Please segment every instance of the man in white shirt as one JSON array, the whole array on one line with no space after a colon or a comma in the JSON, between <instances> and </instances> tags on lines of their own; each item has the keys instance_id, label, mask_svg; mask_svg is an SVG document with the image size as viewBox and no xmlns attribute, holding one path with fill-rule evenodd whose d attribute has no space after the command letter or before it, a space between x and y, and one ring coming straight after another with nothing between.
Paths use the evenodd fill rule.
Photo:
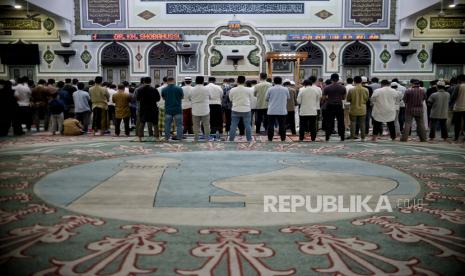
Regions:
<instances>
[{"instance_id":1,"label":"man in white shirt","mask_svg":"<svg viewBox=\"0 0 465 276\"><path fill-rule=\"evenodd\" d=\"M405 103L401 100L399 104L399 112L398 117L400 132L403 132L405 121ZM405 92L407 89L406 87L401 84L397 78L392 79L392 83L397 83L397 88L396 90L400 93L401 93L402 98L405 93Z\"/></svg>"},{"instance_id":2,"label":"man in white shirt","mask_svg":"<svg viewBox=\"0 0 465 276\"><path fill-rule=\"evenodd\" d=\"M297 102L299 105L299 119L300 123L299 134L299 141L304 141L305 132L310 132L312 141L316 141L317 131L317 116L320 105L322 94L321 89L316 89L319 87L314 86L310 79L304 81L304 87L300 88L297 98Z\"/></svg>"},{"instance_id":3,"label":"man in white shirt","mask_svg":"<svg viewBox=\"0 0 465 276\"><path fill-rule=\"evenodd\" d=\"M222 102L223 90L220 86L215 84L217 78L213 77L209 77L208 82L210 83L206 86L210 93L210 100L209 104L210 110L210 121L211 133L216 135L216 140L220 140L223 133L223 127L222 110L221 106Z\"/></svg>"},{"instance_id":4,"label":"man in white shirt","mask_svg":"<svg viewBox=\"0 0 465 276\"><path fill-rule=\"evenodd\" d=\"M110 96L108 103L108 113L110 122L113 122L114 125L116 125L115 118L115 105L112 99L113 95L114 95L117 93L116 88L117 88L115 84L111 84L107 89Z\"/></svg>"},{"instance_id":5,"label":"man in white shirt","mask_svg":"<svg viewBox=\"0 0 465 276\"><path fill-rule=\"evenodd\" d=\"M166 76L164 77L163 77L161 86L156 89L158 90L160 97L160 101L157 103L159 112L158 121L158 126L159 134L161 135L165 128L164 129L165 115L165 101L162 96L162 90L168 86L167 81L168 77Z\"/></svg>"},{"instance_id":6,"label":"man in white shirt","mask_svg":"<svg viewBox=\"0 0 465 276\"><path fill-rule=\"evenodd\" d=\"M25 124L28 131L32 130L31 129L32 121L32 114L30 105L31 99L31 90L28 85L28 77L23 76L19 81L17 85L13 87L15 91L14 96L16 97L19 108L19 116L20 122Z\"/></svg>"},{"instance_id":7,"label":"man in white shirt","mask_svg":"<svg viewBox=\"0 0 465 276\"><path fill-rule=\"evenodd\" d=\"M190 77L185 77L184 81L184 85L182 87L184 95L184 98L182 99L183 119L183 126L184 134L193 134L192 111L192 104L188 97L191 93L192 89L193 88L191 84L192 82L192 78Z\"/></svg>"},{"instance_id":8,"label":"man in white shirt","mask_svg":"<svg viewBox=\"0 0 465 276\"><path fill-rule=\"evenodd\" d=\"M398 101L399 93L395 90L390 87L390 82L387 80L381 80L381 88L375 90L371 98L371 101L373 105L372 113L373 121L373 141L376 141L378 135L382 135L382 123L387 123L389 130L391 139L394 140L396 139L396 134L394 121L396 117L396 101Z\"/></svg>"},{"instance_id":9,"label":"man in white shirt","mask_svg":"<svg viewBox=\"0 0 465 276\"><path fill-rule=\"evenodd\" d=\"M192 106L193 129L194 135L194 141L198 142L199 138L200 124L202 124L204 128L204 133L205 141L209 141L210 129L210 111L209 107L210 95L209 90L204 84L204 76L197 76L195 80L196 84L194 88L193 87L190 94L188 97L191 102Z\"/></svg>"},{"instance_id":10,"label":"man in white shirt","mask_svg":"<svg viewBox=\"0 0 465 276\"><path fill-rule=\"evenodd\" d=\"M350 102L346 101L348 100L343 100L344 116L344 121L346 128L350 126L350 117L349 113L350 109ZM355 87L353 84L354 80L350 77L346 79L346 83L345 87L347 92L347 95L351 89Z\"/></svg>"},{"instance_id":11,"label":"man in white shirt","mask_svg":"<svg viewBox=\"0 0 465 276\"><path fill-rule=\"evenodd\" d=\"M240 120L242 118L245 126L246 138L248 142L252 142L251 117L251 104L254 98L253 93L253 88L248 88L244 86L246 80L244 76L238 76L237 81L238 84L237 87L231 89L229 93L229 97L232 103L232 119L230 131L229 141L234 141L236 134L236 130Z\"/></svg>"},{"instance_id":12,"label":"man in white shirt","mask_svg":"<svg viewBox=\"0 0 465 276\"><path fill-rule=\"evenodd\" d=\"M399 84L395 82L391 82L391 88L397 91L398 95L397 99L396 100L396 116L394 124L395 124L396 135L399 136L401 135L399 117L401 107L403 104L403 106L405 110L405 105L403 102L403 97L404 93L399 90Z\"/></svg>"}]
</instances>

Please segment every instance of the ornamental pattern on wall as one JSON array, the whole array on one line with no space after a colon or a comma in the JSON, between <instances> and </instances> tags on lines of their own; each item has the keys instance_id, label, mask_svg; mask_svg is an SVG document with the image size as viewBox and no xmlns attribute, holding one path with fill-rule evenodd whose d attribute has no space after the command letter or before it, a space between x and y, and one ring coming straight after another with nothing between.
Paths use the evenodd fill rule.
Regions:
<instances>
[{"instance_id":1,"label":"ornamental pattern on wall","mask_svg":"<svg viewBox=\"0 0 465 276\"><path fill-rule=\"evenodd\" d=\"M260 57L258 55L259 51L260 51L258 47L257 47L249 53L247 57L248 60L250 64L251 64L258 67L260 64Z\"/></svg>"},{"instance_id":2,"label":"ornamental pattern on wall","mask_svg":"<svg viewBox=\"0 0 465 276\"><path fill-rule=\"evenodd\" d=\"M422 17L418 19L416 23L417 28L420 29L420 33L422 34L424 33L424 29L426 29L428 25L428 21L423 17Z\"/></svg>"},{"instance_id":3,"label":"ornamental pattern on wall","mask_svg":"<svg viewBox=\"0 0 465 276\"><path fill-rule=\"evenodd\" d=\"M87 68L89 63L92 59L92 57L91 53L87 50L87 46L84 46L84 50L81 54L80 57L83 62L84 63L86 68Z\"/></svg>"},{"instance_id":4,"label":"ornamental pattern on wall","mask_svg":"<svg viewBox=\"0 0 465 276\"><path fill-rule=\"evenodd\" d=\"M223 56L220 51L216 50L217 49L212 49L212 55L210 63L212 67L214 67L220 64L223 59Z\"/></svg>"}]
</instances>

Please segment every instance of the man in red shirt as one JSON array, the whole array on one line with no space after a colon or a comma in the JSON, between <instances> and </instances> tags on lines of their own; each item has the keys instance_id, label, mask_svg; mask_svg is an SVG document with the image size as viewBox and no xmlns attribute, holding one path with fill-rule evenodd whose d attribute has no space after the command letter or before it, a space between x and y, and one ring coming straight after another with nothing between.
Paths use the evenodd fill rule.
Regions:
<instances>
[{"instance_id":1,"label":"man in red shirt","mask_svg":"<svg viewBox=\"0 0 465 276\"><path fill-rule=\"evenodd\" d=\"M415 79L411 80L412 87L406 91L404 95L403 100L406 106L405 111L405 125L403 134L401 138L403 142L407 141L410 133L412 124L412 121L414 118L417 126L417 133L419 137L421 142L426 142L426 134L423 116L423 103L426 99L426 95L425 91L420 88L420 81Z\"/></svg>"}]
</instances>

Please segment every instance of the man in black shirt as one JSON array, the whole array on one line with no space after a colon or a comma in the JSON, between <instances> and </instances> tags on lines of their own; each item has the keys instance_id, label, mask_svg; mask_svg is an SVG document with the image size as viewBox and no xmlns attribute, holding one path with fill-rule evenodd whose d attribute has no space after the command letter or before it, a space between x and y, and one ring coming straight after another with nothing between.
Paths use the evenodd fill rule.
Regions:
<instances>
[{"instance_id":1,"label":"man in black shirt","mask_svg":"<svg viewBox=\"0 0 465 276\"><path fill-rule=\"evenodd\" d=\"M158 133L158 109L157 104L160 100L160 94L157 89L151 86L151 77L146 77L143 85L138 90L136 98L139 103L140 101L139 112L139 120L140 118L139 128L137 131L139 141L141 141L144 133L145 123L147 123L149 128L154 127L154 133Z\"/></svg>"},{"instance_id":2,"label":"man in black shirt","mask_svg":"<svg viewBox=\"0 0 465 276\"><path fill-rule=\"evenodd\" d=\"M339 79L339 75L335 73L331 75L331 79L332 83L324 88L323 93L323 98L326 102L326 110L325 115L327 116L325 129L326 141L328 141L331 135L334 128L334 119L337 119L338 130L338 134L343 142L345 138L344 114L342 101L346 98L346 88L342 85L338 83Z\"/></svg>"}]
</instances>

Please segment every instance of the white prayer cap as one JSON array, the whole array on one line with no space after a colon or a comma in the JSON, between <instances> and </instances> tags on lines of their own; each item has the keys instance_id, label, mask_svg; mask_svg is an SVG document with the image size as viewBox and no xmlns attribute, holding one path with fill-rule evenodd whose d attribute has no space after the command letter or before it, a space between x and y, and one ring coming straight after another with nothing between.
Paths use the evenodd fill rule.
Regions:
<instances>
[{"instance_id":1,"label":"white prayer cap","mask_svg":"<svg viewBox=\"0 0 465 276\"><path fill-rule=\"evenodd\" d=\"M368 81L367 77L363 76L361 77L362 79L362 83L364 83L368 82Z\"/></svg>"}]
</instances>

